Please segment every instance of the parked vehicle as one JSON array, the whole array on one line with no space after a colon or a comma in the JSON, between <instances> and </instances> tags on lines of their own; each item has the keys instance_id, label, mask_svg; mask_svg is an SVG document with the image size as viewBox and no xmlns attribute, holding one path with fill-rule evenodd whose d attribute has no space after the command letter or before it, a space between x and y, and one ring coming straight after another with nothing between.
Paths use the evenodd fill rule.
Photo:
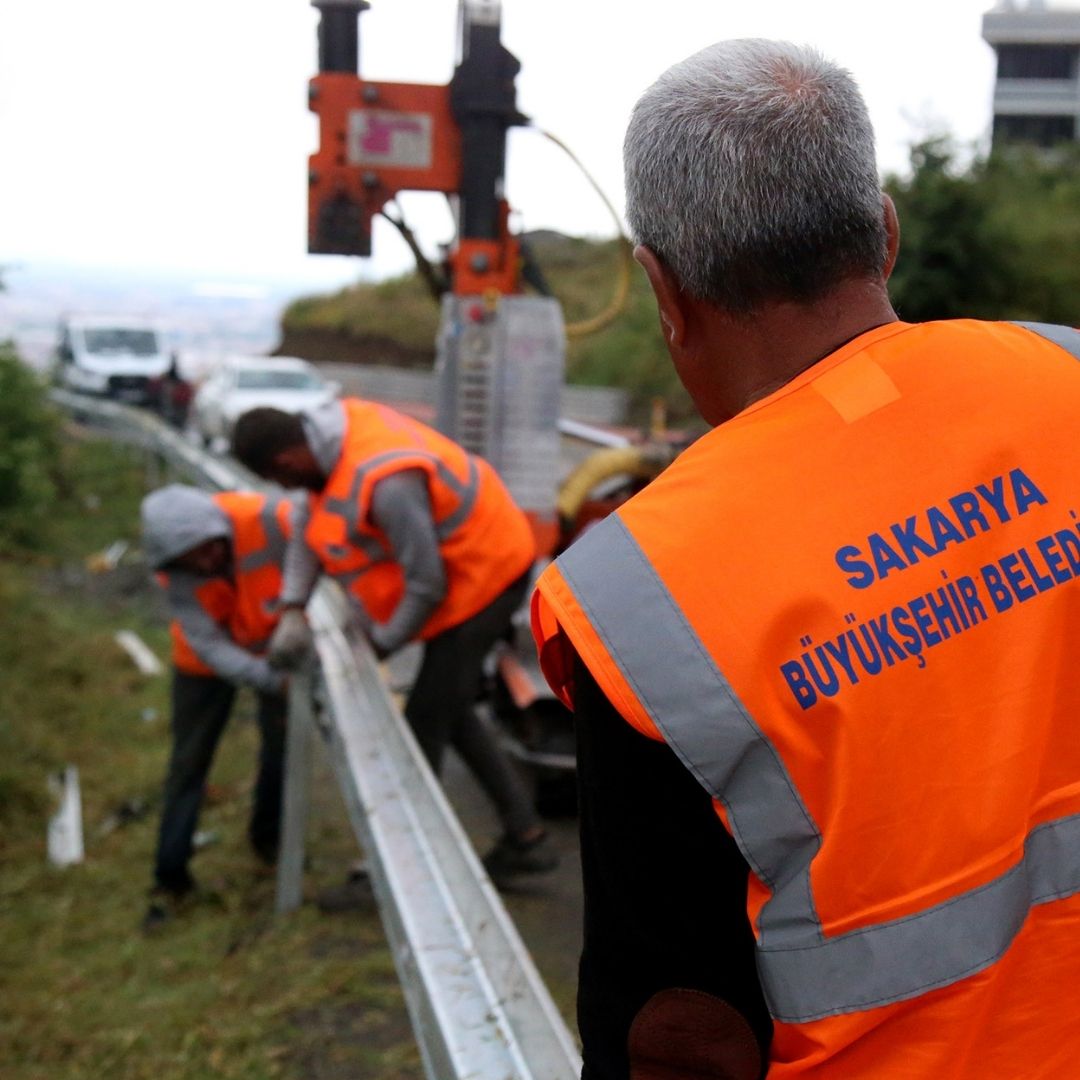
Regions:
<instances>
[{"instance_id":1,"label":"parked vehicle","mask_svg":"<svg viewBox=\"0 0 1080 1080\"><path fill-rule=\"evenodd\" d=\"M109 396L142 404L148 403L150 381L161 378L169 369L171 360L159 328L150 322L128 316L72 316L62 322L55 356L54 379L60 386L79 392Z\"/></svg>"},{"instance_id":2,"label":"parked vehicle","mask_svg":"<svg viewBox=\"0 0 1080 1080\"><path fill-rule=\"evenodd\" d=\"M229 439L237 417L254 407L267 406L294 413L320 404L340 394L340 384L325 380L314 366L301 359L288 357L230 357L197 390L191 407L190 425L207 445L218 439Z\"/></svg>"},{"instance_id":3,"label":"parked vehicle","mask_svg":"<svg viewBox=\"0 0 1080 1080\"><path fill-rule=\"evenodd\" d=\"M186 428L190 408L194 395L194 387L191 381L181 374L179 357L174 353L170 367L162 377L152 380L149 386L149 407L159 413L166 422L181 430Z\"/></svg>"}]
</instances>

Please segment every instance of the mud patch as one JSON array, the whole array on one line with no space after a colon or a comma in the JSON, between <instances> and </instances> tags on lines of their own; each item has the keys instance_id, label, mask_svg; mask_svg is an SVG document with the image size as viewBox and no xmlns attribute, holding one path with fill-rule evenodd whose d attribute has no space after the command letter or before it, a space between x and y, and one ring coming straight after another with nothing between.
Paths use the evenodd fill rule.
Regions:
<instances>
[{"instance_id":1,"label":"mud patch","mask_svg":"<svg viewBox=\"0 0 1080 1080\"><path fill-rule=\"evenodd\" d=\"M374 335L355 337L340 331L316 329L290 330L284 332L281 343L272 355L295 356L317 362L393 365L406 368L430 370L435 356L434 347L421 349L411 348L389 337Z\"/></svg>"},{"instance_id":2,"label":"mud patch","mask_svg":"<svg viewBox=\"0 0 1080 1080\"><path fill-rule=\"evenodd\" d=\"M355 1003L319 1006L294 1012L287 1019L296 1032L298 1045L285 1060L295 1074L309 1080L423 1080L423 1070L405 1011L399 1001L385 1008ZM386 988L388 995L398 996L397 986L391 983Z\"/></svg>"}]
</instances>

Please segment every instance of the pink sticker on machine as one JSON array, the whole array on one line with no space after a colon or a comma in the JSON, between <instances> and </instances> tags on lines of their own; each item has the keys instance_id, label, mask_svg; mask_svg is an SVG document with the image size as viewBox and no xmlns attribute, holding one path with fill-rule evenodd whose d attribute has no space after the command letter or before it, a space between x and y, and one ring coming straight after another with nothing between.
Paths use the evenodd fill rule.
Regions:
<instances>
[{"instance_id":1,"label":"pink sticker on machine","mask_svg":"<svg viewBox=\"0 0 1080 1080\"><path fill-rule=\"evenodd\" d=\"M349 112L347 139L347 160L352 165L373 165L423 169L430 168L432 161L432 116L426 113L410 113L386 110L363 109Z\"/></svg>"}]
</instances>

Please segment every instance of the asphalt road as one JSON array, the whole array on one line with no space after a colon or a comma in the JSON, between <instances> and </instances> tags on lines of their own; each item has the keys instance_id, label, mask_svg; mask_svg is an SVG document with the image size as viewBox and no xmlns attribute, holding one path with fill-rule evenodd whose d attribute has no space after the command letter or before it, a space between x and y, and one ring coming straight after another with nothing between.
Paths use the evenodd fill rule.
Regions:
<instances>
[{"instance_id":1,"label":"asphalt road","mask_svg":"<svg viewBox=\"0 0 1080 1080\"><path fill-rule=\"evenodd\" d=\"M557 1005L575 1031L574 1009L577 969L581 946L582 904L577 821L562 819L545 823L561 855L560 865L554 872L523 881L514 891L502 891L503 900ZM498 823L489 804L459 758L449 754L443 779L445 791L480 856L491 847L499 832Z\"/></svg>"},{"instance_id":2,"label":"asphalt road","mask_svg":"<svg viewBox=\"0 0 1080 1080\"><path fill-rule=\"evenodd\" d=\"M523 880L520 886L502 893L504 902L556 1003L575 1032L574 1007L578 960L581 948L582 904L577 818L548 819L546 826L560 854L560 865L551 873ZM491 804L461 760L450 750L447 755L442 779L444 790L477 852L481 856L494 844L500 833L499 823ZM419 658L419 649L411 646L393 659L390 670L390 681L396 691L408 682Z\"/></svg>"}]
</instances>

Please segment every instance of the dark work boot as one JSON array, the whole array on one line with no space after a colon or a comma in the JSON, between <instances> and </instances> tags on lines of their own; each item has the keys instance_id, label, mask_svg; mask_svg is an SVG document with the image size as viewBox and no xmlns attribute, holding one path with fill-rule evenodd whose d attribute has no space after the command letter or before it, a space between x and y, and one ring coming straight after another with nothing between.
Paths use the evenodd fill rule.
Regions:
<instances>
[{"instance_id":1,"label":"dark work boot","mask_svg":"<svg viewBox=\"0 0 1080 1080\"><path fill-rule=\"evenodd\" d=\"M278 840L263 837L257 838L251 837L250 841L253 850L258 859L269 868L275 867L278 860L279 846Z\"/></svg>"},{"instance_id":2,"label":"dark work boot","mask_svg":"<svg viewBox=\"0 0 1080 1080\"><path fill-rule=\"evenodd\" d=\"M520 876L550 872L556 868L560 857L548 835L545 831L533 840L523 841L506 834L496 844L481 860L493 882L500 887Z\"/></svg>"},{"instance_id":3,"label":"dark work boot","mask_svg":"<svg viewBox=\"0 0 1080 1080\"><path fill-rule=\"evenodd\" d=\"M184 900L190 896L195 888L195 880L188 875L185 881L178 883L174 886L157 885L150 891L150 902L141 922L141 929L144 934L153 935L176 916Z\"/></svg>"}]
</instances>

